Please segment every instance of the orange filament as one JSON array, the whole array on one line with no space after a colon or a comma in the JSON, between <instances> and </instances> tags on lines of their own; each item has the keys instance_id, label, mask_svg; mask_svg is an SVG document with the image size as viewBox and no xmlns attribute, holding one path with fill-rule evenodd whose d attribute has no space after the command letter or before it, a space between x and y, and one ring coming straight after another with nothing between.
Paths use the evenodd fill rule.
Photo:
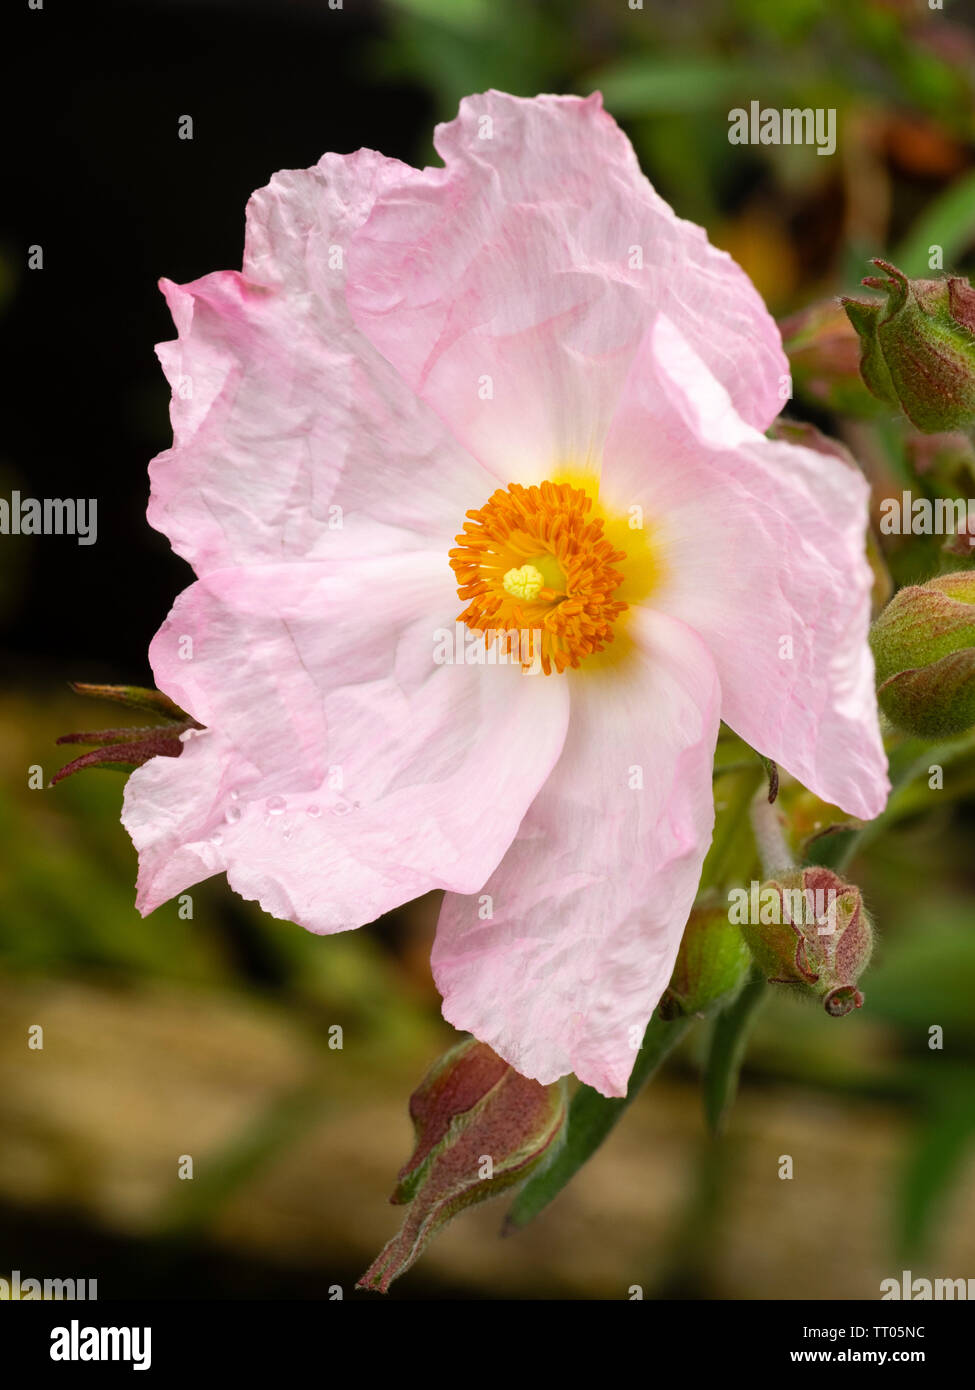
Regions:
<instances>
[{"instance_id":1,"label":"orange filament","mask_svg":"<svg viewBox=\"0 0 975 1390\"><path fill-rule=\"evenodd\" d=\"M626 553L614 548L604 534L604 520L590 515L593 500L582 488L545 481L539 486L512 485L496 491L482 508L466 512L468 519L449 557L458 581L458 596L469 605L459 616L472 630L485 632L489 647L497 638L504 652L517 651L524 667L537 660L545 674L579 666L582 659L612 643L614 621L628 605L611 597L624 579L614 565L626 559Z\"/></svg>"}]
</instances>

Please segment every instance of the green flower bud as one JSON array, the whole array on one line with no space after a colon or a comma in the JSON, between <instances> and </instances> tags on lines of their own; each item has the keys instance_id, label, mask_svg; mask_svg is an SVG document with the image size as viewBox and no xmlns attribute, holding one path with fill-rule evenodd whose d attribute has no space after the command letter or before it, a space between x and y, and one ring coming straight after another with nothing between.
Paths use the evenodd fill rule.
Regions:
<instances>
[{"instance_id":1,"label":"green flower bud","mask_svg":"<svg viewBox=\"0 0 975 1390\"><path fill-rule=\"evenodd\" d=\"M739 926L729 920L728 906L715 896L693 909L686 925L670 983L658 1006L659 1016L666 1020L707 1012L730 999L739 988L749 967L750 957Z\"/></svg>"},{"instance_id":2,"label":"green flower bud","mask_svg":"<svg viewBox=\"0 0 975 1390\"><path fill-rule=\"evenodd\" d=\"M356 1286L386 1292L393 1280L410 1268L433 1236L461 1210L517 1186L555 1154L564 1135L567 1112L564 1080L548 1087L522 1076L484 1044L469 1038L446 1053L430 1069L409 1101L416 1137L415 1153L401 1171L391 1202L408 1208L401 1230L386 1246Z\"/></svg>"},{"instance_id":3,"label":"green flower bud","mask_svg":"<svg viewBox=\"0 0 975 1390\"><path fill-rule=\"evenodd\" d=\"M811 867L786 871L763 885L759 893L759 921L750 920L740 928L755 961L771 983L785 983L804 994L820 999L830 1017L843 1016L864 1003L856 984L872 953L873 930L857 887L847 883L826 867Z\"/></svg>"},{"instance_id":4,"label":"green flower bud","mask_svg":"<svg viewBox=\"0 0 975 1390\"><path fill-rule=\"evenodd\" d=\"M899 729L923 738L938 739L961 734L975 725L975 571L966 570L934 578L923 585L901 588L874 624L869 637L875 660L879 704L891 722Z\"/></svg>"},{"instance_id":5,"label":"green flower bud","mask_svg":"<svg viewBox=\"0 0 975 1390\"><path fill-rule=\"evenodd\" d=\"M926 434L954 430L975 422L975 291L964 277L950 276L940 280L912 280L887 262L877 259L873 261L889 278L865 277L863 285L886 292L885 304L846 298L841 301L861 340L860 372L867 387L879 400L900 407L914 426Z\"/></svg>"}]
</instances>

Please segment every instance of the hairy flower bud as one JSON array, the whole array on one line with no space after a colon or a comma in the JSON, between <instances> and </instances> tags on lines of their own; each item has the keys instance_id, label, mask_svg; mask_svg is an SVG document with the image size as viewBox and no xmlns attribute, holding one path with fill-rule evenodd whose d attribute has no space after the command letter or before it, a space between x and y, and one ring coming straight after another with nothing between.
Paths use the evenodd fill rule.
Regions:
<instances>
[{"instance_id":1,"label":"hairy flower bud","mask_svg":"<svg viewBox=\"0 0 975 1390\"><path fill-rule=\"evenodd\" d=\"M563 1081L546 1087L519 1074L484 1044L469 1038L449 1051L434 1064L411 1097L410 1112L416 1135L415 1153L401 1171L391 1203L409 1205L403 1225L356 1285L382 1292L415 1262L431 1238L461 1210L519 1185L557 1151L566 1123L566 1095Z\"/></svg>"},{"instance_id":2,"label":"hairy flower bud","mask_svg":"<svg viewBox=\"0 0 975 1390\"><path fill-rule=\"evenodd\" d=\"M895 727L920 737L934 739L958 735L975 725L975 571L966 570L934 578L923 585L901 588L874 624L869 639L874 654L879 704Z\"/></svg>"},{"instance_id":3,"label":"hairy flower bud","mask_svg":"<svg viewBox=\"0 0 975 1390\"><path fill-rule=\"evenodd\" d=\"M763 885L757 898L760 904L759 921L750 920L740 928L755 961L771 983L786 983L806 994L821 999L828 1015L840 1017L863 1005L863 997L856 984L871 955L873 935L871 922L863 905L859 889L824 867L810 867L786 871Z\"/></svg>"},{"instance_id":4,"label":"hairy flower bud","mask_svg":"<svg viewBox=\"0 0 975 1390\"><path fill-rule=\"evenodd\" d=\"M841 301L861 341L860 373L869 390L882 401L900 407L914 426L925 433L951 431L975 421L975 291L964 277L951 276L938 280L912 280L884 260L873 261L889 278L865 277L863 285L886 292L885 304L846 298Z\"/></svg>"},{"instance_id":5,"label":"hairy flower bud","mask_svg":"<svg viewBox=\"0 0 975 1390\"><path fill-rule=\"evenodd\" d=\"M693 908L686 925L670 983L658 1006L659 1015L666 1020L703 1013L725 1002L736 992L747 973L750 957L738 925L729 920L728 905L716 897Z\"/></svg>"}]
</instances>

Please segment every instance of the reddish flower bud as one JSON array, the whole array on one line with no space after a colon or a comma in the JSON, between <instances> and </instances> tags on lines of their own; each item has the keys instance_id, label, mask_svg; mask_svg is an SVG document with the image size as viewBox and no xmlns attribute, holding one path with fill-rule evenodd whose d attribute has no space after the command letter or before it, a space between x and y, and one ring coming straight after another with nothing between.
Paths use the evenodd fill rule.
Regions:
<instances>
[{"instance_id":1,"label":"reddish flower bud","mask_svg":"<svg viewBox=\"0 0 975 1390\"><path fill-rule=\"evenodd\" d=\"M858 889L822 866L784 872L763 885L758 895L759 921L750 920L740 928L757 965L772 983L784 983L822 1000L827 1013L838 1018L861 1006L864 998L855 985L872 952L873 930Z\"/></svg>"},{"instance_id":2,"label":"reddish flower bud","mask_svg":"<svg viewBox=\"0 0 975 1390\"><path fill-rule=\"evenodd\" d=\"M449 1051L434 1064L410 1099L410 1112L416 1134L415 1153L401 1171L391 1202L409 1205L403 1225L356 1285L386 1293L391 1283L414 1263L432 1237L462 1209L514 1188L554 1155L563 1136L566 1118L565 1086L562 1082L546 1087L517 1073L486 1045L470 1038Z\"/></svg>"}]
</instances>

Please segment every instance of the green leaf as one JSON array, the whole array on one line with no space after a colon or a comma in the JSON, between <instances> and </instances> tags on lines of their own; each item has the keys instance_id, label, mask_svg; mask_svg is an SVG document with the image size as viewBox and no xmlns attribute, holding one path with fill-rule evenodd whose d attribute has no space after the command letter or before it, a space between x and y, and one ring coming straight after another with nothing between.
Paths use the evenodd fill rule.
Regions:
<instances>
[{"instance_id":1,"label":"green leaf","mask_svg":"<svg viewBox=\"0 0 975 1390\"><path fill-rule=\"evenodd\" d=\"M854 852L859 848L863 828L857 823L834 823L808 838L802 847L800 859L802 867L817 866L831 869L839 873L847 866Z\"/></svg>"},{"instance_id":2,"label":"green leaf","mask_svg":"<svg viewBox=\"0 0 975 1390\"><path fill-rule=\"evenodd\" d=\"M514 1202L505 1223L505 1233L524 1227L558 1195L576 1173L594 1154L664 1059L684 1036L694 1020L681 1018L666 1023L654 1014L649 1023L624 1097L611 1099L582 1084L570 1103L567 1131L564 1144L551 1164L528 1181Z\"/></svg>"},{"instance_id":3,"label":"green leaf","mask_svg":"<svg viewBox=\"0 0 975 1390\"><path fill-rule=\"evenodd\" d=\"M909 233L892 255L893 263L901 268L907 276L922 277L937 275L929 266L929 246L936 245L942 248L944 265L946 269L975 242L975 173L971 173L958 181L932 203L913 225Z\"/></svg>"},{"instance_id":4,"label":"green leaf","mask_svg":"<svg viewBox=\"0 0 975 1390\"><path fill-rule=\"evenodd\" d=\"M169 722L176 723L188 722L202 728L165 694L154 688L86 683L73 681L68 684L75 693L108 702L118 703L127 708L150 712Z\"/></svg>"},{"instance_id":5,"label":"green leaf","mask_svg":"<svg viewBox=\"0 0 975 1390\"><path fill-rule=\"evenodd\" d=\"M704 1075L704 1099L705 1115L712 1135L721 1133L736 1094L750 1027L759 1006L766 995L766 980L761 971L754 966L740 993L728 1007L718 1014L713 1024Z\"/></svg>"},{"instance_id":6,"label":"green leaf","mask_svg":"<svg viewBox=\"0 0 975 1390\"><path fill-rule=\"evenodd\" d=\"M920 1255L924 1252L932 1226L944 1205L950 1185L957 1180L970 1149L975 1142L975 1097L972 1093L970 1071L966 1066L960 1069L955 1085L940 1084L938 1097L916 1137L908 1156L899 1191L900 1250L903 1257Z\"/></svg>"},{"instance_id":7,"label":"green leaf","mask_svg":"<svg viewBox=\"0 0 975 1390\"><path fill-rule=\"evenodd\" d=\"M718 59L675 59L671 56L632 58L612 64L590 75L584 85L589 90L601 90L606 107L618 118L656 112L693 111L712 107L756 90L768 91L770 80L774 82L774 74L767 71L760 72L751 64L734 63Z\"/></svg>"}]
</instances>

